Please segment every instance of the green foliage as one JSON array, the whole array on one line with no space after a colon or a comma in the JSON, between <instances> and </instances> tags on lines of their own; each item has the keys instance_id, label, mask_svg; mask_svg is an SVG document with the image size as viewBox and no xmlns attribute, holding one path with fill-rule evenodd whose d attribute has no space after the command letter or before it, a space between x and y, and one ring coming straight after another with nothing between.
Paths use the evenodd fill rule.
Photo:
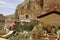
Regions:
<instances>
[{"instance_id":1,"label":"green foliage","mask_svg":"<svg viewBox=\"0 0 60 40\"><path fill-rule=\"evenodd\" d=\"M16 25L14 25L13 30L17 31L18 32L22 32L22 28L21 30L20 26Z\"/></svg>"},{"instance_id":2,"label":"green foliage","mask_svg":"<svg viewBox=\"0 0 60 40\"><path fill-rule=\"evenodd\" d=\"M20 35L16 35L11 38L14 40L19 40L23 39L24 35L18 34Z\"/></svg>"},{"instance_id":3,"label":"green foliage","mask_svg":"<svg viewBox=\"0 0 60 40\"><path fill-rule=\"evenodd\" d=\"M23 33L22 31L22 34L20 33L17 34L12 36L10 39L11 40L24 40L29 39L30 35L29 33Z\"/></svg>"},{"instance_id":4,"label":"green foliage","mask_svg":"<svg viewBox=\"0 0 60 40\"><path fill-rule=\"evenodd\" d=\"M43 25L39 24L37 26L36 24L36 29L37 27L38 31L42 32L43 30L42 26Z\"/></svg>"},{"instance_id":5,"label":"green foliage","mask_svg":"<svg viewBox=\"0 0 60 40\"><path fill-rule=\"evenodd\" d=\"M34 27L32 23L26 22L24 22L22 26L20 23L19 23L15 25L13 29L17 31L17 32L21 32L25 30L26 31L31 31L33 28Z\"/></svg>"},{"instance_id":6,"label":"green foliage","mask_svg":"<svg viewBox=\"0 0 60 40\"><path fill-rule=\"evenodd\" d=\"M33 28L34 27L33 24L29 23L26 23L20 28L27 31L31 31Z\"/></svg>"}]
</instances>

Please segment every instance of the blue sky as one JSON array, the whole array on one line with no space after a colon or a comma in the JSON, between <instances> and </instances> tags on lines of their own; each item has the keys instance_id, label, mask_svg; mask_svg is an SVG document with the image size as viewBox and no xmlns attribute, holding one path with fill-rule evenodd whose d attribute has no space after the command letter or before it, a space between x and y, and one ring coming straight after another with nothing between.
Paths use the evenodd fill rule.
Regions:
<instances>
[{"instance_id":1,"label":"blue sky","mask_svg":"<svg viewBox=\"0 0 60 40\"><path fill-rule=\"evenodd\" d=\"M17 5L23 2L25 0L0 0L0 14L7 15L9 15L14 13Z\"/></svg>"}]
</instances>

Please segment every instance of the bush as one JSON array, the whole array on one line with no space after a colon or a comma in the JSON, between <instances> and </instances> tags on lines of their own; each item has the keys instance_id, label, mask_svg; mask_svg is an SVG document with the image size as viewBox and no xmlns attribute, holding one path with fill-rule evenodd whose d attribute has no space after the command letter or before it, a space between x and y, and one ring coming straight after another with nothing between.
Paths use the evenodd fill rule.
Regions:
<instances>
[{"instance_id":1,"label":"bush","mask_svg":"<svg viewBox=\"0 0 60 40\"><path fill-rule=\"evenodd\" d=\"M32 31L32 30L34 26L33 24L28 22L24 22L22 26L21 23L16 24L13 29L14 30L18 31L16 32L21 32L25 30L26 31Z\"/></svg>"},{"instance_id":2,"label":"bush","mask_svg":"<svg viewBox=\"0 0 60 40\"><path fill-rule=\"evenodd\" d=\"M20 33L17 34L12 36L10 39L11 40L24 40L29 39L30 35L28 32L27 34L22 32L22 34Z\"/></svg>"}]
</instances>

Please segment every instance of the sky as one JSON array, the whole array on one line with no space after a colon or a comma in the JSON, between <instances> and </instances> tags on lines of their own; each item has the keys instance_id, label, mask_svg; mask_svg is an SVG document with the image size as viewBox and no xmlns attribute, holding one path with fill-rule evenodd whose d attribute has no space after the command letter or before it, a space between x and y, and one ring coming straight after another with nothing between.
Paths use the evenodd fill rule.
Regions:
<instances>
[{"instance_id":1,"label":"sky","mask_svg":"<svg viewBox=\"0 0 60 40\"><path fill-rule=\"evenodd\" d=\"M17 5L23 2L25 0L0 0L0 14L7 15L14 14L15 10Z\"/></svg>"}]
</instances>

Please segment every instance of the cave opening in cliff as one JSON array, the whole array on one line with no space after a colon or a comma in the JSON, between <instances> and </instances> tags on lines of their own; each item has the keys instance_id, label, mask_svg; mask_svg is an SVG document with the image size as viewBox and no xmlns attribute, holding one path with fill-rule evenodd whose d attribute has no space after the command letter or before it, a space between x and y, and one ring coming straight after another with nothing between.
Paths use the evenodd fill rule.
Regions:
<instances>
[{"instance_id":1,"label":"cave opening in cliff","mask_svg":"<svg viewBox=\"0 0 60 40\"><path fill-rule=\"evenodd\" d=\"M26 20L27 19L30 17L28 15L24 15L26 16Z\"/></svg>"},{"instance_id":2,"label":"cave opening in cliff","mask_svg":"<svg viewBox=\"0 0 60 40\"><path fill-rule=\"evenodd\" d=\"M56 14L60 15L60 12L56 11L52 11L50 12L49 12L39 16L36 17L38 18L42 18L51 14Z\"/></svg>"}]
</instances>

